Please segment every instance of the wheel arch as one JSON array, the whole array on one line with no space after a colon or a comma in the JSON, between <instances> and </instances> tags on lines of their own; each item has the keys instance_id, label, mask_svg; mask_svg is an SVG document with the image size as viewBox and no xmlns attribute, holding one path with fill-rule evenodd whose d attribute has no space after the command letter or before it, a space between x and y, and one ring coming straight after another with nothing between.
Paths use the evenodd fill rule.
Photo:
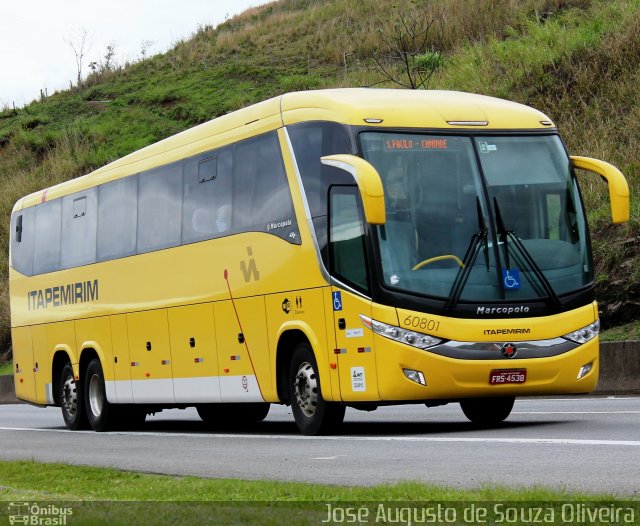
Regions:
<instances>
[{"instance_id":1,"label":"wheel arch","mask_svg":"<svg viewBox=\"0 0 640 526\"><path fill-rule=\"evenodd\" d=\"M84 378L85 373L88 366L91 361L96 358L100 360L101 364L105 364L103 360L96 349L92 346L86 346L81 350L79 363L79 367L80 379Z\"/></svg>"},{"instance_id":2,"label":"wheel arch","mask_svg":"<svg viewBox=\"0 0 640 526\"><path fill-rule=\"evenodd\" d=\"M61 403L59 394L60 388L60 378L62 371L66 363L73 364L73 359L70 354L69 349L65 348L56 348L53 355L51 372L52 392L52 396L54 405L59 407Z\"/></svg>"},{"instance_id":3,"label":"wheel arch","mask_svg":"<svg viewBox=\"0 0 640 526\"><path fill-rule=\"evenodd\" d=\"M113 382L109 382L112 378L108 366L107 358L102 349L96 342L85 342L80 351L80 361L79 366L80 378L84 377L91 360L97 358L102 368L102 373L105 384L106 397L108 402L114 404L117 402L115 392L113 389Z\"/></svg>"},{"instance_id":4,"label":"wheel arch","mask_svg":"<svg viewBox=\"0 0 640 526\"><path fill-rule=\"evenodd\" d=\"M287 386L287 379L289 367L295 347L300 343L305 342L310 343L305 333L298 329L289 329L281 334L278 343L276 357L276 382L277 394L280 401L289 404L289 396Z\"/></svg>"},{"instance_id":5,"label":"wheel arch","mask_svg":"<svg viewBox=\"0 0 640 526\"><path fill-rule=\"evenodd\" d=\"M309 325L303 322L296 321L287 323L282 326L278 336L278 341L276 353L276 382L277 394L280 401L287 404L290 404L287 386L287 378L292 357L296 346L301 343L308 343L314 355L318 368L318 372L323 382L328 388L323 388L323 392L326 389L327 393L331 393L331 381L327 359L321 359L321 354L322 346L315 332Z\"/></svg>"}]
</instances>

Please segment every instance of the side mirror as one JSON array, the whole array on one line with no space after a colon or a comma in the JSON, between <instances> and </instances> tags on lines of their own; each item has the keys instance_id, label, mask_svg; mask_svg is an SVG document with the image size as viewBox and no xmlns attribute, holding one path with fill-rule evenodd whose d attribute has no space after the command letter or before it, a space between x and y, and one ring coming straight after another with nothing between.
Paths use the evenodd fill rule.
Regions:
<instances>
[{"instance_id":1,"label":"side mirror","mask_svg":"<svg viewBox=\"0 0 640 526\"><path fill-rule=\"evenodd\" d=\"M613 223L629 222L630 196L628 184L624 176L615 166L600 160L585 157L571 156L571 162L574 168L590 171L600 175L608 182L612 220Z\"/></svg>"},{"instance_id":2,"label":"side mirror","mask_svg":"<svg viewBox=\"0 0 640 526\"><path fill-rule=\"evenodd\" d=\"M346 154L339 154L337 155L325 156L321 158L321 162L326 165L335 167L346 171L352 174L356 181L362 200L366 222L370 224L379 225L385 224L386 220L384 193L381 177L373 166L365 160L357 156Z\"/></svg>"}]
</instances>

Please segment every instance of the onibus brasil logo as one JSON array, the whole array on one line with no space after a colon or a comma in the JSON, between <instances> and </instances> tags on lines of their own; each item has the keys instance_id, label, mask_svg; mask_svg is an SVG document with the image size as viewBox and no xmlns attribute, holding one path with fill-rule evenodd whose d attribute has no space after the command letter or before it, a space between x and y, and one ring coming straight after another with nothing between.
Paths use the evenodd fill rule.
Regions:
<instances>
[{"instance_id":1,"label":"onibus brasil logo","mask_svg":"<svg viewBox=\"0 0 640 526\"><path fill-rule=\"evenodd\" d=\"M72 507L64 507L53 504L43 504L23 502L12 502L8 504L9 525L16 525L51 526L63 526L69 524L68 519L73 513Z\"/></svg>"}]
</instances>

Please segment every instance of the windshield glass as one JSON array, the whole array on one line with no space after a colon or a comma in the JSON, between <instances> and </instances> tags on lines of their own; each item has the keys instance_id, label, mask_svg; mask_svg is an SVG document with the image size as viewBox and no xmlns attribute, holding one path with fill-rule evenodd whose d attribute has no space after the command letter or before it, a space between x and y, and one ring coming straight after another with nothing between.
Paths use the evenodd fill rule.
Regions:
<instances>
[{"instance_id":1,"label":"windshield glass","mask_svg":"<svg viewBox=\"0 0 640 526\"><path fill-rule=\"evenodd\" d=\"M377 230L384 284L388 287L429 296L471 302L548 299L580 288L593 281L586 239L586 226L578 196L577 184L570 175L568 158L558 136L467 137L377 132L365 132L360 135L365 158L375 166L384 181L387 223Z\"/></svg>"}]
</instances>

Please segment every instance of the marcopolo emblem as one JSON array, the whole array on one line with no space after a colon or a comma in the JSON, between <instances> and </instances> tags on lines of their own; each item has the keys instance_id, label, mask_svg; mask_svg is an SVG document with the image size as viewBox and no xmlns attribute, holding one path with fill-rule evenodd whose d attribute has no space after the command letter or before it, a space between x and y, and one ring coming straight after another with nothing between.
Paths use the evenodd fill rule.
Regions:
<instances>
[{"instance_id":1,"label":"marcopolo emblem","mask_svg":"<svg viewBox=\"0 0 640 526\"><path fill-rule=\"evenodd\" d=\"M516 356L517 352L517 348L514 344L510 343L506 343L502 346L501 350L502 356L506 358L513 358Z\"/></svg>"}]
</instances>

